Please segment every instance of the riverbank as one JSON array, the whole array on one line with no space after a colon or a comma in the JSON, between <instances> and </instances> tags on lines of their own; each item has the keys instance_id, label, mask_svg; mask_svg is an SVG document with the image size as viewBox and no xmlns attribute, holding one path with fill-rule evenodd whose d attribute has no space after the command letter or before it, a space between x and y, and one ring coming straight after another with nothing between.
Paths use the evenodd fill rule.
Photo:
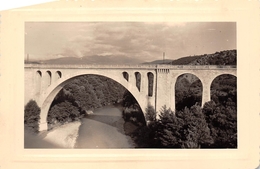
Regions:
<instances>
[{"instance_id":1,"label":"riverbank","mask_svg":"<svg viewBox=\"0 0 260 169\"><path fill-rule=\"evenodd\" d=\"M48 131L43 132L39 134L33 134L25 130L25 142L24 147L27 148L135 148L136 146L133 140L133 136L132 134L138 127L131 122L125 121L122 117L122 107L109 105L101 108L95 109L93 114L90 114L83 118L78 121L71 122L63 125L57 126L52 129Z\"/></svg>"},{"instance_id":2,"label":"riverbank","mask_svg":"<svg viewBox=\"0 0 260 169\"><path fill-rule=\"evenodd\" d=\"M24 136L25 138L24 147L27 148L74 148L75 144L76 144L76 140L78 136L78 131L81 124L81 122L80 121L76 121L74 122L68 123L52 129L53 130L43 132L37 135L29 132L25 130Z\"/></svg>"},{"instance_id":3,"label":"riverbank","mask_svg":"<svg viewBox=\"0 0 260 169\"><path fill-rule=\"evenodd\" d=\"M60 126L48 132L48 133L44 139L45 141L50 142L63 148L74 148L75 143L76 145L76 140L78 136L78 131L81 124L81 122L80 121L76 121L74 122L68 123Z\"/></svg>"}]
</instances>

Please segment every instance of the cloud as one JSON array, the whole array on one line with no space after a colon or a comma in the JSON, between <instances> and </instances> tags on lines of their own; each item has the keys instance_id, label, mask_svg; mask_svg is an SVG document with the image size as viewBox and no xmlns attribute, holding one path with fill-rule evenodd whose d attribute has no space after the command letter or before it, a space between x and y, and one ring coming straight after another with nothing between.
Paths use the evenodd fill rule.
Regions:
<instances>
[{"instance_id":1,"label":"cloud","mask_svg":"<svg viewBox=\"0 0 260 169\"><path fill-rule=\"evenodd\" d=\"M165 52L168 59L176 59L180 57L204 53L212 53L224 49L235 48L236 44L236 28L234 23L205 23L165 22L87 22L65 23L62 22L58 23L27 23L25 28L26 34L25 52L40 57L45 56L45 58L54 57L78 57L76 58L99 56L106 57L110 60L115 58L123 61L125 56L125 61L136 60L143 62L155 60L162 58L162 53ZM226 39L229 39L228 43L223 43L223 41L227 42Z\"/></svg>"}]
</instances>

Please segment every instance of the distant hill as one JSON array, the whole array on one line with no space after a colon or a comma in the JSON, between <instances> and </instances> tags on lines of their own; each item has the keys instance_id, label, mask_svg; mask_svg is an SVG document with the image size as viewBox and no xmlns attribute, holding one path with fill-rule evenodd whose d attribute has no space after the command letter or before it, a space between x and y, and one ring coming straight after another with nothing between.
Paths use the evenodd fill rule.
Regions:
<instances>
[{"instance_id":1,"label":"distant hill","mask_svg":"<svg viewBox=\"0 0 260 169\"><path fill-rule=\"evenodd\" d=\"M237 63L237 51L235 50L228 50L224 51L216 52L212 54L208 54L192 56L188 56L184 57L174 60L169 59L163 60L154 60L156 61L141 63L144 64L161 64L182 65L236 65ZM113 65L128 64L139 64L142 62L141 59L133 59L132 57L118 56L109 55L107 56L94 55L92 56L86 56L81 58L75 57L65 57L53 59L38 61L25 61L25 63L36 64L102 64L109 64Z\"/></svg>"},{"instance_id":2,"label":"distant hill","mask_svg":"<svg viewBox=\"0 0 260 169\"><path fill-rule=\"evenodd\" d=\"M168 60L162 61L164 60L159 60L143 63L146 64L162 64L181 65L236 65L237 63L237 51L235 50L224 50L226 51L222 51L211 54L198 55L194 56L190 56L184 57L174 60Z\"/></svg>"},{"instance_id":3,"label":"distant hill","mask_svg":"<svg viewBox=\"0 0 260 169\"><path fill-rule=\"evenodd\" d=\"M138 64L142 62L140 59L116 55L108 55L104 56L100 55L93 55L91 56L85 56L80 58L78 57L64 57L40 61L40 63L45 64L76 64L74 65L81 64L101 64L99 65L106 64L112 65L129 64Z\"/></svg>"},{"instance_id":4,"label":"distant hill","mask_svg":"<svg viewBox=\"0 0 260 169\"><path fill-rule=\"evenodd\" d=\"M29 61L25 60L24 63L27 64L40 64L40 62L36 61Z\"/></svg>"},{"instance_id":5,"label":"distant hill","mask_svg":"<svg viewBox=\"0 0 260 169\"><path fill-rule=\"evenodd\" d=\"M166 59L164 60L157 60L150 62L145 62L141 64L169 64L174 60Z\"/></svg>"},{"instance_id":6,"label":"distant hill","mask_svg":"<svg viewBox=\"0 0 260 169\"><path fill-rule=\"evenodd\" d=\"M69 64L67 63L72 64L79 64L86 63L86 64L88 63L87 59L83 58L69 57L62 57L64 58L59 58L46 60L42 61L43 63L48 64Z\"/></svg>"}]
</instances>

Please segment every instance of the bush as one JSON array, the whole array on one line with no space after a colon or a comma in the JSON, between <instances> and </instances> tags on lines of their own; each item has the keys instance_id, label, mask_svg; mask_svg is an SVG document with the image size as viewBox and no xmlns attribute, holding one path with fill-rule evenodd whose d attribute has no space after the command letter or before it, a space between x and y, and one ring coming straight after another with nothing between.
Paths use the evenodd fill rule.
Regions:
<instances>
[{"instance_id":1,"label":"bush","mask_svg":"<svg viewBox=\"0 0 260 169\"><path fill-rule=\"evenodd\" d=\"M72 105L72 103L66 101L55 105L51 108L48 114L47 120L49 124L54 124L58 122L58 123L63 124L67 122L70 122L78 119L81 115L78 108Z\"/></svg>"},{"instance_id":2,"label":"bush","mask_svg":"<svg viewBox=\"0 0 260 169\"><path fill-rule=\"evenodd\" d=\"M24 127L29 130L36 133L39 131L40 112L41 111L37 104L34 100L30 100L26 105L24 111Z\"/></svg>"},{"instance_id":3,"label":"bush","mask_svg":"<svg viewBox=\"0 0 260 169\"><path fill-rule=\"evenodd\" d=\"M143 114L141 110L140 109L140 108L129 107L129 109L127 106L125 109L124 107L123 113L123 117L125 121L129 121L136 125L144 125L145 123L145 119Z\"/></svg>"}]
</instances>

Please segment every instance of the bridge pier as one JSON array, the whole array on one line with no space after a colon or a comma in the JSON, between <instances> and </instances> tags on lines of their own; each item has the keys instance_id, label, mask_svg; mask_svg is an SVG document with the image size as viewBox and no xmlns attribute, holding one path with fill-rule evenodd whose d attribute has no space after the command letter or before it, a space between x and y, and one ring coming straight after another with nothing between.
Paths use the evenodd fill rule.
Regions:
<instances>
[{"instance_id":1,"label":"bridge pier","mask_svg":"<svg viewBox=\"0 0 260 169\"><path fill-rule=\"evenodd\" d=\"M155 97L156 101L155 106L155 111L159 113L163 106L166 106L166 108L175 108L174 104L172 104L172 94L171 77L170 70L168 69L157 69L156 76L156 93Z\"/></svg>"},{"instance_id":2,"label":"bridge pier","mask_svg":"<svg viewBox=\"0 0 260 169\"><path fill-rule=\"evenodd\" d=\"M175 86L177 79L177 77L175 76L173 77L171 77L171 84L172 88L170 92L171 92L171 105L170 103L171 107L170 105L171 110L175 112L175 105L176 107L175 102Z\"/></svg>"},{"instance_id":3,"label":"bridge pier","mask_svg":"<svg viewBox=\"0 0 260 169\"><path fill-rule=\"evenodd\" d=\"M48 126L47 122L43 122L39 124L39 129L40 133L42 131L47 131L48 130Z\"/></svg>"},{"instance_id":4,"label":"bridge pier","mask_svg":"<svg viewBox=\"0 0 260 169\"><path fill-rule=\"evenodd\" d=\"M202 97L201 107L203 107L205 103L210 101L211 99L211 94L210 90L211 86L211 81L207 80L208 81L203 82Z\"/></svg>"}]
</instances>

